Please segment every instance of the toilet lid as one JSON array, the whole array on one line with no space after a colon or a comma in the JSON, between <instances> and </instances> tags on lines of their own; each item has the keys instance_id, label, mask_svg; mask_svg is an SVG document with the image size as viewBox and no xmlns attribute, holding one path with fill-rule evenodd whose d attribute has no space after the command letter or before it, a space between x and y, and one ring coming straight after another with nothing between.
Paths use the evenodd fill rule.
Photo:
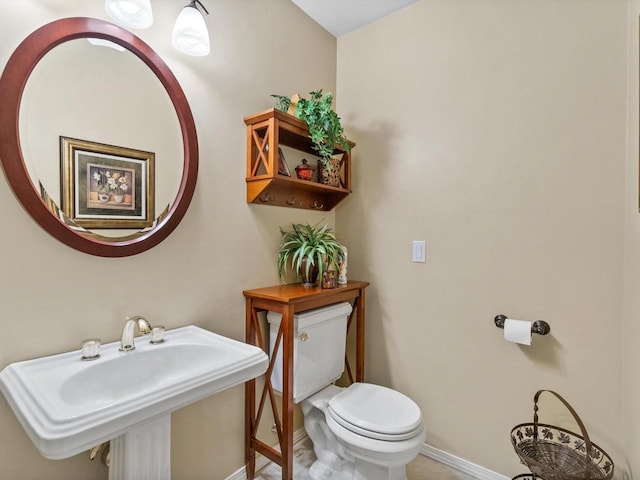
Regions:
<instances>
[{"instance_id":1,"label":"toilet lid","mask_svg":"<svg viewBox=\"0 0 640 480\"><path fill-rule=\"evenodd\" d=\"M420 410L416 403L406 396L394 390L382 386L363 383L355 383L329 400L328 412L340 425L358 434L383 440L403 440L413 437L422 427L422 420Z\"/></svg>"}]
</instances>

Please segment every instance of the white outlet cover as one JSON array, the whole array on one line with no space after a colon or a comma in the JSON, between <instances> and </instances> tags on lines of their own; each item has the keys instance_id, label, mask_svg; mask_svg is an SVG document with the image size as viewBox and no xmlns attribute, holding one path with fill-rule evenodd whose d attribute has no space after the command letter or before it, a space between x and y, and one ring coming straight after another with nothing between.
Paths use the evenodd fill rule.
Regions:
<instances>
[{"instance_id":1,"label":"white outlet cover","mask_svg":"<svg viewBox=\"0 0 640 480\"><path fill-rule=\"evenodd\" d=\"M426 241L413 241L412 261L416 263L426 263Z\"/></svg>"}]
</instances>

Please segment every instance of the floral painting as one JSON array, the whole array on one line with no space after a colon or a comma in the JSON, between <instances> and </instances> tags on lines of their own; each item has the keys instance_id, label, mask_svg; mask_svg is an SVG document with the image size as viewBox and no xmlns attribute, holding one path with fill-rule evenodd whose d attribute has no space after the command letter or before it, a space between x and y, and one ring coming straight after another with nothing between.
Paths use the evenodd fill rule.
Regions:
<instances>
[{"instance_id":1,"label":"floral painting","mask_svg":"<svg viewBox=\"0 0 640 480\"><path fill-rule=\"evenodd\" d=\"M154 165L155 155L151 152L69 138L61 136L62 166L62 204L64 213L79 225L88 228L106 228L111 229L144 228L152 225L154 217Z\"/></svg>"},{"instance_id":2,"label":"floral painting","mask_svg":"<svg viewBox=\"0 0 640 480\"><path fill-rule=\"evenodd\" d=\"M100 165L88 163L87 167L87 171L89 178L87 182L88 194L88 203L95 208L102 208L133 209L135 205L135 191L129 187L134 184L135 174L135 169L107 169Z\"/></svg>"}]
</instances>

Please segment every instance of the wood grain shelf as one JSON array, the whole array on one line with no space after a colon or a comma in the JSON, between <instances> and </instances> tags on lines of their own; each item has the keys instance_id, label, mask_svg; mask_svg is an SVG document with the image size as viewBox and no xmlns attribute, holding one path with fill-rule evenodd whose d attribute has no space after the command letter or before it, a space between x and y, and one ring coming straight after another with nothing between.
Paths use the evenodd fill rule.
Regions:
<instances>
[{"instance_id":1,"label":"wood grain shelf","mask_svg":"<svg viewBox=\"0 0 640 480\"><path fill-rule=\"evenodd\" d=\"M247 126L247 170L246 175L248 203L330 211L351 193L351 154L336 146L336 155L341 155L341 187L336 187L284 175L278 173L278 150L281 145L312 155L317 156L310 138L308 126L304 121L277 109L271 109L266 111L245 117L244 121ZM355 147L355 143L349 142L351 148Z\"/></svg>"}]
</instances>

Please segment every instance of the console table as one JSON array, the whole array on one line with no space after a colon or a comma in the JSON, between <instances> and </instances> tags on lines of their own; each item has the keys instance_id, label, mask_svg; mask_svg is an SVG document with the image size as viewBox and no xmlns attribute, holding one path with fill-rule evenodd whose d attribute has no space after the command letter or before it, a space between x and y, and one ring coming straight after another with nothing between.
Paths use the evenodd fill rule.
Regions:
<instances>
[{"instance_id":1,"label":"console table","mask_svg":"<svg viewBox=\"0 0 640 480\"><path fill-rule=\"evenodd\" d=\"M283 383L281 402L282 419L278 411L276 395L271 384L271 373L274 368L276 356L271 356L259 402L256 406L256 380L251 380L245 383L245 455L247 480L253 480L255 475L255 457L258 452L282 467L282 480L293 480L293 380L294 314L344 301L352 302L353 310L348 319L347 333L355 317L356 333L356 369L354 381L347 354L345 357L345 368L350 382L364 382L365 316L365 290L369 283L360 281L350 281L333 289L323 289L319 287L304 287L300 284L290 285L280 285L243 291L246 302L246 342L260 347L269 353L269 339L263 333L258 312L271 311L282 313L282 318L275 343L274 352L282 345ZM267 396L271 404L280 451L256 438Z\"/></svg>"}]
</instances>

